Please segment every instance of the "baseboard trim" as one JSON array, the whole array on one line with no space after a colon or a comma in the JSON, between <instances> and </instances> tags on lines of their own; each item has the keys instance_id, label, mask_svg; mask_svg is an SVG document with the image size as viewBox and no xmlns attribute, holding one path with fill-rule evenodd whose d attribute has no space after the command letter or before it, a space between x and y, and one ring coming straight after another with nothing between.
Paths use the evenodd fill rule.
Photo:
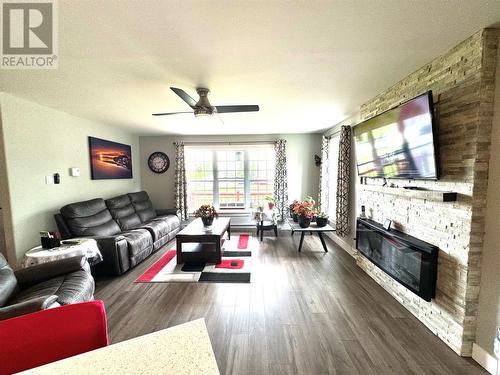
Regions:
<instances>
[{"instance_id":1,"label":"baseboard trim","mask_svg":"<svg viewBox=\"0 0 500 375\"><path fill-rule=\"evenodd\" d=\"M355 257L357 253L357 250L350 244L346 241L337 236L333 233L327 232L327 236L340 247L345 251L348 253L353 257Z\"/></svg>"},{"instance_id":2,"label":"baseboard trim","mask_svg":"<svg viewBox=\"0 0 500 375\"><path fill-rule=\"evenodd\" d=\"M473 343L472 352L472 358L484 368L488 372L493 375L497 375L497 371L498 361L495 357L491 355L484 349L475 343Z\"/></svg>"}]
</instances>

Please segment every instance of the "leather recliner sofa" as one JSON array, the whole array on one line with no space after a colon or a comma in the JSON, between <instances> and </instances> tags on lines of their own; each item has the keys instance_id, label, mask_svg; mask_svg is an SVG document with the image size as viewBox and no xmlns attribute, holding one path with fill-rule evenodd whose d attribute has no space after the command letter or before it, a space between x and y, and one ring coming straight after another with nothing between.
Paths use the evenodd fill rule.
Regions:
<instances>
[{"instance_id":1,"label":"leather recliner sofa","mask_svg":"<svg viewBox=\"0 0 500 375\"><path fill-rule=\"evenodd\" d=\"M182 224L177 209L161 209L155 210L148 195L145 191L133 193L125 194L105 200L98 198L86 201L69 204L60 209L60 214L55 215L56 222L63 238L82 237L90 237L96 239L103 256L103 262L96 266L96 272L109 274L120 275L135 266L175 237Z\"/></svg>"},{"instance_id":2,"label":"leather recliner sofa","mask_svg":"<svg viewBox=\"0 0 500 375\"><path fill-rule=\"evenodd\" d=\"M72 257L13 271L4 258L0 253L0 320L8 319L17 316L26 314L56 306L88 301L92 300L95 288L94 280L90 272L90 268L85 258L81 256Z\"/></svg>"}]
</instances>

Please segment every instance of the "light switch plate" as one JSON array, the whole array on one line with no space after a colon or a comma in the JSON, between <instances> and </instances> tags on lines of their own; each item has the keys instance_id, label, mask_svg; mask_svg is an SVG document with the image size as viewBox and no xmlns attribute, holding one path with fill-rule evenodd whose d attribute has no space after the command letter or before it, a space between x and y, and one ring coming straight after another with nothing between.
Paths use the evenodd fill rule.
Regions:
<instances>
[{"instance_id":1,"label":"light switch plate","mask_svg":"<svg viewBox=\"0 0 500 375\"><path fill-rule=\"evenodd\" d=\"M73 168L70 168L70 176L76 177L80 176L80 172L79 168L75 167L71 167Z\"/></svg>"},{"instance_id":2,"label":"light switch plate","mask_svg":"<svg viewBox=\"0 0 500 375\"><path fill-rule=\"evenodd\" d=\"M49 176L45 176L45 182L47 185L54 184L54 179L53 175L47 175Z\"/></svg>"}]
</instances>

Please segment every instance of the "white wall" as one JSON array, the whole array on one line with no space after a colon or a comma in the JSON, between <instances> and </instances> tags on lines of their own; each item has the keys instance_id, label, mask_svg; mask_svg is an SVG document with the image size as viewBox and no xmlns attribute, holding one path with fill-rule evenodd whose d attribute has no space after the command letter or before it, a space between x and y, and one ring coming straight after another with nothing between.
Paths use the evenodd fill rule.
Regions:
<instances>
[{"instance_id":1,"label":"white wall","mask_svg":"<svg viewBox=\"0 0 500 375\"><path fill-rule=\"evenodd\" d=\"M53 214L67 203L99 197L106 198L128 192L141 190L140 179L139 140L137 136L118 129L72 116L4 93L0 93L1 124L3 133L4 155L2 174L2 198L8 197L9 211L7 221L13 236L13 244L9 243L8 255L10 263L20 261L25 251L39 244L39 230L56 230ZM107 180L91 180L88 150L88 136L93 136L131 145L133 156L133 179ZM61 185L45 185L44 175L53 175L55 173L61 174ZM80 167L81 177L69 177L69 167Z\"/></svg>"},{"instance_id":2,"label":"white wall","mask_svg":"<svg viewBox=\"0 0 500 375\"><path fill-rule=\"evenodd\" d=\"M476 338L476 343L493 356L493 338L500 323L500 232L499 228L500 222L500 104L500 49L499 47L497 57L496 82L494 112L491 137L491 145L489 169L486 214L486 228L482 258L482 266Z\"/></svg>"},{"instance_id":3,"label":"white wall","mask_svg":"<svg viewBox=\"0 0 500 375\"><path fill-rule=\"evenodd\" d=\"M236 135L214 136L154 136L140 137L141 180L143 189L147 191L156 207L171 207L175 206L174 195L174 161L175 156L173 142L177 141L194 142L236 142L267 141L282 138L287 140L288 195L290 201L294 199L301 199L309 195L317 198L319 177L319 168L314 165L314 154L320 154L321 146L321 134L285 134L283 135ZM167 154L171 163L169 170L163 174L154 174L147 166L147 160L150 154L156 151L161 151Z\"/></svg>"}]
</instances>

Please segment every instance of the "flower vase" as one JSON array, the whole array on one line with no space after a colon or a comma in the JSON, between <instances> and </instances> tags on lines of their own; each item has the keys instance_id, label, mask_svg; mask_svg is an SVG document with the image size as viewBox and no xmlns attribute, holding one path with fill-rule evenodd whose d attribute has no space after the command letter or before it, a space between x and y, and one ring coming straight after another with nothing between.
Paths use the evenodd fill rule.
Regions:
<instances>
[{"instance_id":1,"label":"flower vase","mask_svg":"<svg viewBox=\"0 0 500 375\"><path fill-rule=\"evenodd\" d=\"M214 217L203 217L201 218L204 226L206 227L210 227L213 223Z\"/></svg>"},{"instance_id":2,"label":"flower vase","mask_svg":"<svg viewBox=\"0 0 500 375\"><path fill-rule=\"evenodd\" d=\"M328 218L321 217L317 217L316 220L317 227L325 227L328 223Z\"/></svg>"},{"instance_id":3,"label":"flower vase","mask_svg":"<svg viewBox=\"0 0 500 375\"><path fill-rule=\"evenodd\" d=\"M309 227L311 222L311 218L306 216L298 216L298 223L301 228L307 228Z\"/></svg>"}]
</instances>

